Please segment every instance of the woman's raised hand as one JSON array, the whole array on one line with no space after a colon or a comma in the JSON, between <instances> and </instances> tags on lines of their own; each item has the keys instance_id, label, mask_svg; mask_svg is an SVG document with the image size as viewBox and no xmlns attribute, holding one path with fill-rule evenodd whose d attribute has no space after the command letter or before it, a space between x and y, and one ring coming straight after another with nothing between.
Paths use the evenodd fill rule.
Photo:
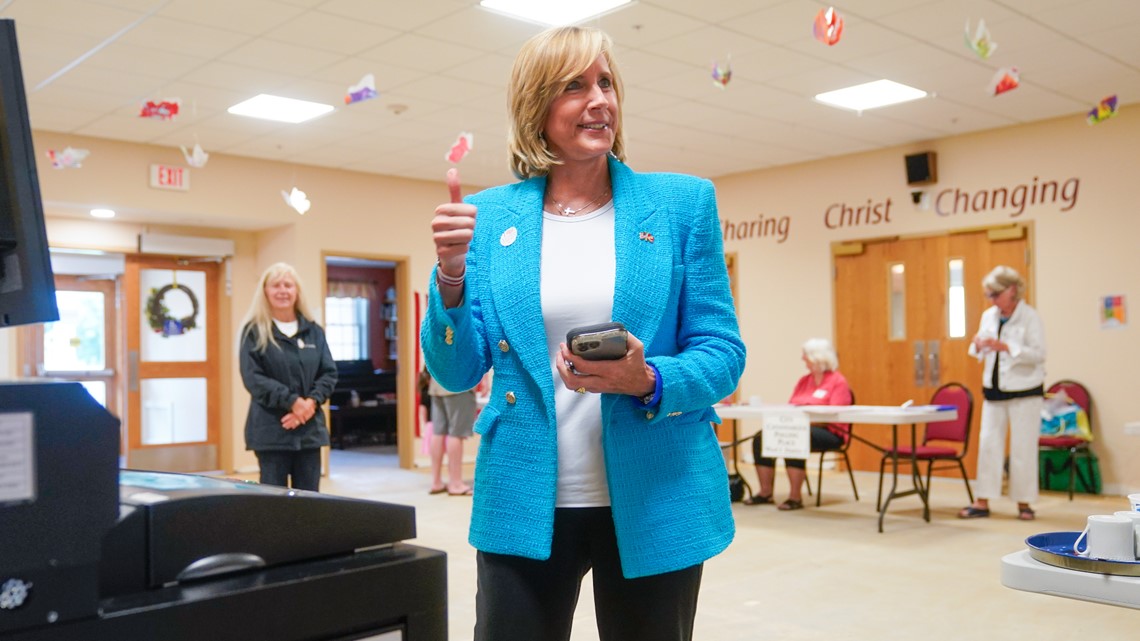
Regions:
<instances>
[{"instance_id":1,"label":"woman's raised hand","mask_svg":"<svg viewBox=\"0 0 1140 641\"><path fill-rule=\"evenodd\" d=\"M435 215L432 221L433 238L443 277L452 279L462 277L465 269L465 259L473 234L477 210L475 206L463 203L460 193L460 182L457 168L448 169L446 180L450 195L450 201L440 205L435 209Z\"/></svg>"}]
</instances>

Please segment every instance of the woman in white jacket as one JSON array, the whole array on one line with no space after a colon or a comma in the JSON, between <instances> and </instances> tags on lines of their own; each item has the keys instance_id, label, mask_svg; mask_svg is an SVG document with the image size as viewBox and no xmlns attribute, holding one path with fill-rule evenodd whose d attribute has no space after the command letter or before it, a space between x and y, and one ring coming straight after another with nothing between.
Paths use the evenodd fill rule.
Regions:
<instances>
[{"instance_id":1,"label":"woman in white jacket","mask_svg":"<svg viewBox=\"0 0 1140 641\"><path fill-rule=\"evenodd\" d=\"M1018 519L1033 520L1036 516L1029 504L1038 498L1038 441L1040 430L1040 414L1043 400L1044 364L1046 351L1043 325L1037 311L1023 301L1025 281L1015 270L1007 266L998 266L983 279L983 288L994 305L983 312L978 332L969 348L969 353L984 362L983 386L984 400L982 406L976 492L977 500L959 512L959 518L989 517L989 499L1001 496L1003 465L1007 423L1010 427L1009 478L1009 497L1018 502Z\"/></svg>"}]
</instances>

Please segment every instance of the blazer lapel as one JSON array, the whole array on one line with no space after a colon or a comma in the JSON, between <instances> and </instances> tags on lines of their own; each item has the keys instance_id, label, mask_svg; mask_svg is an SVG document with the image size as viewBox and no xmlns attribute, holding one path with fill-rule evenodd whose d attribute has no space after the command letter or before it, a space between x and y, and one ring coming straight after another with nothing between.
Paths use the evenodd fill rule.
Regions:
<instances>
[{"instance_id":1,"label":"blazer lapel","mask_svg":"<svg viewBox=\"0 0 1140 641\"><path fill-rule=\"evenodd\" d=\"M659 212L655 203L645 192L645 180L612 156L609 161L615 206L615 237L616 271L613 319L624 323L628 330L648 347L653 343L668 299L673 265L673 245L667 212Z\"/></svg>"},{"instance_id":2,"label":"blazer lapel","mask_svg":"<svg viewBox=\"0 0 1140 641\"><path fill-rule=\"evenodd\" d=\"M516 196L503 204L509 213L495 221L500 226L493 230L493 239L489 241L490 279L498 320L510 349L515 350L526 371L536 373L536 383L546 396L553 398L552 377L540 375L550 369L549 356L546 351L546 340L541 307L540 286L542 224L542 201L545 190L546 178L535 178L519 184ZM553 412L552 404L548 411Z\"/></svg>"}]
</instances>

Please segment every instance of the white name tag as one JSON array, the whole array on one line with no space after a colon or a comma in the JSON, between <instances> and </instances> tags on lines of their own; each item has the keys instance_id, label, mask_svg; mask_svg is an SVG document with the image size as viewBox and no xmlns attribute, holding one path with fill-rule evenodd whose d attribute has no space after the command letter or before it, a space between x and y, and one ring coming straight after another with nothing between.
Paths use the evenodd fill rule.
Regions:
<instances>
[{"instance_id":1,"label":"white name tag","mask_svg":"<svg viewBox=\"0 0 1140 641\"><path fill-rule=\"evenodd\" d=\"M813 392L813 397L817 399L821 399L825 398L828 394L828 390L820 388Z\"/></svg>"},{"instance_id":2,"label":"white name tag","mask_svg":"<svg viewBox=\"0 0 1140 641\"><path fill-rule=\"evenodd\" d=\"M769 411L764 414L762 430L762 456L769 458L807 459L810 454L810 424L807 414L798 410Z\"/></svg>"}]
</instances>

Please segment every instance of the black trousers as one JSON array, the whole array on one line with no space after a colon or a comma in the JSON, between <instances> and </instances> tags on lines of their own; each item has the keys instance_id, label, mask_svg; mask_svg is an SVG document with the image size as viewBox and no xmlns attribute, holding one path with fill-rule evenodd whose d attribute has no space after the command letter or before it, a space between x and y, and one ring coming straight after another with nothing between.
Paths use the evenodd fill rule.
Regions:
<instances>
[{"instance_id":1,"label":"black trousers","mask_svg":"<svg viewBox=\"0 0 1140 641\"><path fill-rule=\"evenodd\" d=\"M824 427L814 425L810 427L810 443L809 447L811 452L819 452L837 449L843 445L843 439L831 431ZM775 467L775 458L762 458L762 432L758 432L753 440L753 457L757 465L764 467ZM785 459L785 467L806 469L806 459Z\"/></svg>"},{"instance_id":2,"label":"black trousers","mask_svg":"<svg viewBox=\"0 0 1140 641\"><path fill-rule=\"evenodd\" d=\"M668 573L627 580L622 575L611 511L609 507L596 508L560 508L556 510L551 558L543 561L483 552L477 554L478 588L476 599L475 641L565 641L569 639L582 579L592 569L597 623L600 641L691 641L703 564Z\"/></svg>"},{"instance_id":3,"label":"black trousers","mask_svg":"<svg viewBox=\"0 0 1140 641\"><path fill-rule=\"evenodd\" d=\"M260 466L260 483L290 488L290 476L292 481L291 488L296 489L318 491L320 476L320 448L295 451L255 451Z\"/></svg>"}]
</instances>

